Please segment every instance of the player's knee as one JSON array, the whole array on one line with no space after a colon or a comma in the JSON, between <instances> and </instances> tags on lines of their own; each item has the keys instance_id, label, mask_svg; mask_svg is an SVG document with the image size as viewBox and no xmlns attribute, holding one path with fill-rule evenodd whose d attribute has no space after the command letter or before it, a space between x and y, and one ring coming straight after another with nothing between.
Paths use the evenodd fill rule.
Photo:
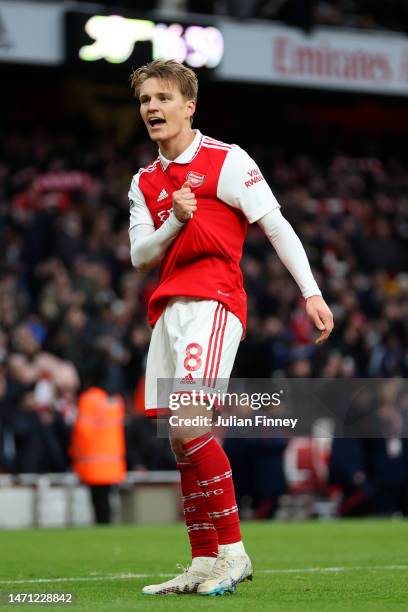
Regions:
<instances>
[{"instance_id":1,"label":"player's knee","mask_svg":"<svg viewBox=\"0 0 408 612\"><path fill-rule=\"evenodd\" d=\"M175 457L177 463L183 463L187 461L187 458L184 452L183 447L183 442L182 440L179 440L175 441L171 441L171 447Z\"/></svg>"},{"instance_id":2,"label":"player's knee","mask_svg":"<svg viewBox=\"0 0 408 612\"><path fill-rule=\"evenodd\" d=\"M185 443L187 443L188 439L183 436L179 434L175 434L170 438L170 442L173 453L175 454L177 458L184 456L184 451L183 447Z\"/></svg>"}]
</instances>

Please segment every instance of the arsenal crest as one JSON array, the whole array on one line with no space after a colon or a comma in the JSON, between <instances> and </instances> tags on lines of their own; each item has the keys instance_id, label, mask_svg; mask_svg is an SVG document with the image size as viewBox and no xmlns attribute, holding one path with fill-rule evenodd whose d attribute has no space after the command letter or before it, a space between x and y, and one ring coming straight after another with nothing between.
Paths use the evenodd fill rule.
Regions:
<instances>
[{"instance_id":1,"label":"arsenal crest","mask_svg":"<svg viewBox=\"0 0 408 612\"><path fill-rule=\"evenodd\" d=\"M188 182L192 189L200 187L203 183L205 179L205 175L192 171L191 171L187 173L186 177L186 181Z\"/></svg>"}]
</instances>

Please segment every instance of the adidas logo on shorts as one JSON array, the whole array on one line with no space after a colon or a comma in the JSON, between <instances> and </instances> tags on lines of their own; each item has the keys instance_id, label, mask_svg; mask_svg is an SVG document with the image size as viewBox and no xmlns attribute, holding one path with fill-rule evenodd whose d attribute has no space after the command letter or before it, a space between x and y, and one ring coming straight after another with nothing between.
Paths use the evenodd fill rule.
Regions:
<instances>
[{"instance_id":1,"label":"adidas logo on shorts","mask_svg":"<svg viewBox=\"0 0 408 612\"><path fill-rule=\"evenodd\" d=\"M184 378L180 380L180 384L186 383L191 384L195 384L196 382L193 377L191 373L188 373Z\"/></svg>"}]
</instances>

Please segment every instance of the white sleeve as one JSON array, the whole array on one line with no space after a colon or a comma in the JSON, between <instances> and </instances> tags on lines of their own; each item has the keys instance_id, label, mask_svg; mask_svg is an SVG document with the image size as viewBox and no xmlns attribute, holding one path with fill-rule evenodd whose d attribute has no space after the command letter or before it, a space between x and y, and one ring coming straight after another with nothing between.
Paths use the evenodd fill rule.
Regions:
<instances>
[{"instance_id":1,"label":"white sleeve","mask_svg":"<svg viewBox=\"0 0 408 612\"><path fill-rule=\"evenodd\" d=\"M128 193L130 212L130 219L129 230L136 225L142 224L145 225L150 225L154 228L154 222L146 203L144 196L139 186L139 173L133 176L130 189Z\"/></svg>"},{"instance_id":2,"label":"white sleeve","mask_svg":"<svg viewBox=\"0 0 408 612\"><path fill-rule=\"evenodd\" d=\"M262 175L255 161L242 149L235 145L228 153L226 157L220 174L217 191L217 197L229 205L242 211L250 223L253 223L269 212L280 207L269 186Z\"/></svg>"},{"instance_id":3,"label":"white sleeve","mask_svg":"<svg viewBox=\"0 0 408 612\"><path fill-rule=\"evenodd\" d=\"M274 247L280 259L292 276L298 285L305 299L315 295L322 295L312 273L306 253L299 238L290 224L281 213L279 209L276 209L259 219L258 223Z\"/></svg>"},{"instance_id":4,"label":"white sleeve","mask_svg":"<svg viewBox=\"0 0 408 612\"><path fill-rule=\"evenodd\" d=\"M177 219L172 211L169 216L159 229L156 230L151 226L144 224L139 224L130 228L129 233L131 248L131 260L134 267L141 270L145 269L158 263L163 255L185 224Z\"/></svg>"},{"instance_id":5,"label":"white sleeve","mask_svg":"<svg viewBox=\"0 0 408 612\"><path fill-rule=\"evenodd\" d=\"M155 230L154 222L146 203L144 196L138 185L139 175L137 174L133 178L129 192L130 212L130 221L129 234L131 249L130 248L132 265L136 268L141 270L156 264L176 237L181 229L185 224L179 221L172 212L159 229Z\"/></svg>"}]
</instances>

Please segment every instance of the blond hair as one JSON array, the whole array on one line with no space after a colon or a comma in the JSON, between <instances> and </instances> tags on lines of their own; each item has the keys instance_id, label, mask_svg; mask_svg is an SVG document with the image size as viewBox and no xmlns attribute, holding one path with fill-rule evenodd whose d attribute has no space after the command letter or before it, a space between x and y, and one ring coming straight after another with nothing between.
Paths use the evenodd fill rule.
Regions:
<instances>
[{"instance_id":1,"label":"blond hair","mask_svg":"<svg viewBox=\"0 0 408 612\"><path fill-rule=\"evenodd\" d=\"M130 77L131 86L134 91L136 97L139 98L141 85L149 78L156 78L177 83L181 93L186 100L196 100L198 91L198 82L197 77L193 70L174 60L158 59L144 65L133 71Z\"/></svg>"}]
</instances>

